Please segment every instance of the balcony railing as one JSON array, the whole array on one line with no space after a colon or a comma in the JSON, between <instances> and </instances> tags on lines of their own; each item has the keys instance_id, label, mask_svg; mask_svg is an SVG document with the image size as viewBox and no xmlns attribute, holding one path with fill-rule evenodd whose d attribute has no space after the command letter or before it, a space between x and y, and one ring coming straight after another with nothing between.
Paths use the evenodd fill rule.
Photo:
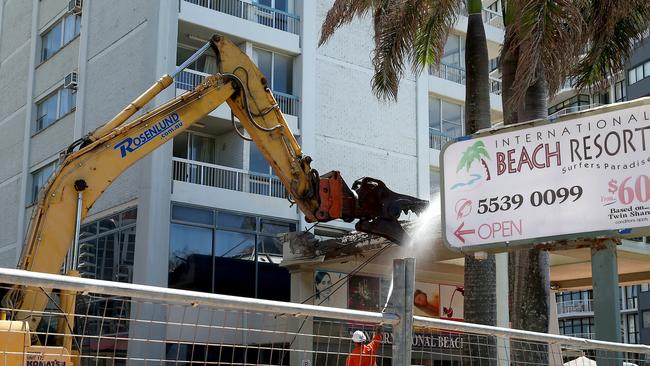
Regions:
<instances>
[{"instance_id":1,"label":"balcony railing","mask_svg":"<svg viewBox=\"0 0 650 366\"><path fill-rule=\"evenodd\" d=\"M548 116L548 120L550 121L554 121L561 116L564 115L571 113L587 110L602 105L599 103L592 103L594 104L572 106L562 109Z\"/></svg>"},{"instance_id":2,"label":"balcony railing","mask_svg":"<svg viewBox=\"0 0 650 366\"><path fill-rule=\"evenodd\" d=\"M498 12L488 9L484 8L482 11L482 15L484 24L487 24L495 27L501 29L505 29L502 15Z\"/></svg>"},{"instance_id":3,"label":"balcony railing","mask_svg":"<svg viewBox=\"0 0 650 366\"><path fill-rule=\"evenodd\" d=\"M172 161L173 165L172 175L174 180L207 186L255 194L286 199L288 195L284 187L279 178L271 175L252 172L240 169L173 157Z\"/></svg>"},{"instance_id":4,"label":"balcony railing","mask_svg":"<svg viewBox=\"0 0 650 366\"><path fill-rule=\"evenodd\" d=\"M466 75L465 70L457 66L450 65L444 64L440 64L437 68L432 66L430 69L430 74L437 77L454 82L459 84L466 85Z\"/></svg>"},{"instance_id":5,"label":"balcony railing","mask_svg":"<svg viewBox=\"0 0 650 366\"><path fill-rule=\"evenodd\" d=\"M455 137L449 136L444 134L439 130L433 128L429 128L429 145L431 149L441 150L444 145L449 141L455 140Z\"/></svg>"},{"instance_id":6,"label":"balcony railing","mask_svg":"<svg viewBox=\"0 0 650 366\"><path fill-rule=\"evenodd\" d=\"M466 71L462 68L456 66L444 64L440 64L437 68L432 66L431 66L429 70L431 75L460 84L466 85ZM500 95L502 91L502 84L501 80L494 78L490 77L489 81L489 85L490 93Z\"/></svg>"},{"instance_id":7,"label":"balcony railing","mask_svg":"<svg viewBox=\"0 0 650 366\"><path fill-rule=\"evenodd\" d=\"M557 311L558 315L561 315L571 313L579 313L592 312L592 300L588 300L582 299L584 300L575 300L565 301L557 303Z\"/></svg>"},{"instance_id":8,"label":"balcony railing","mask_svg":"<svg viewBox=\"0 0 650 366\"><path fill-rule=\"evenodd\" d=\"M574 337L579 338L590 339L594 339L595 333L573 333L569 334L563 334L566 336Z\"/></svg>"},{"instance_id":9,"label":"balcony railing","mask_svg":"<svg viewBox=\"0 0 650 366\"><path fill-rule=\"evenodd\" d=\"M251 3L238 0L183 0L187 2L250 21L269 27L296 34L300 34L300 20L299 16L292 14L256 3Z\"/></svg>"},{"instance_id":10,"label":"balcony railing","mask_svg":"<svg viewBox=\"0 0 650 366\"><path fill-rule=\"evenodd\" d=\"M503 21L503 17L500 12L485 8L482 8L482 15L483 23L489 25L502 29L505 29ZM466 16L468 15L467 9L463 7L461 13Z\"/></svg>"},{"instance_id":11,"label":"balcony railing","mask_svg":"<svg viewBox=\"0 0 650 366\"><path fill-rule=\"evenodd\" d=\"M176 88L184 90L191 90L203 81L209 74L189 69L187 69L182 71L176 76L175 83ZM300 107L300 100L297 96L275 91L272 92L282 112L288 115L297 116L299 115Z\"/></svg>"},{"instance_id":12,"label":"balcony railing","mask_svg":"<svg viewBox=\"0 0 650 366\"><path fill-rule=\"evenodd\" d=\"M497 95L501 95L502 91L502 81L498 79L492 78L489 79L490 87L490 93Z\"/></svg>"}]
</instances>

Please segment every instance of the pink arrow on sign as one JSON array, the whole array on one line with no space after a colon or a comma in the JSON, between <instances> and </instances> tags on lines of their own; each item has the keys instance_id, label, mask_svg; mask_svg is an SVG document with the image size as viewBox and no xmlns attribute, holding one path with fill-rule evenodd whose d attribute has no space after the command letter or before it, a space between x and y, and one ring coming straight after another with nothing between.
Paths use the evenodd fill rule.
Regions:
<instances>
[{"instance_id":1,"label":"pink arrow on sign","mask_svg":"<svg viewBox=\"0 0 650 366\"><path fill-rule=\"evenodd\" d=\"M464 222L462 222L458 228L454 231L454 235L463 243L465 243L465 238L464 240L463 235L473 234L475 233L475 229L470 229L462 230L464 226Z\"/></svg>"}]
</instances>

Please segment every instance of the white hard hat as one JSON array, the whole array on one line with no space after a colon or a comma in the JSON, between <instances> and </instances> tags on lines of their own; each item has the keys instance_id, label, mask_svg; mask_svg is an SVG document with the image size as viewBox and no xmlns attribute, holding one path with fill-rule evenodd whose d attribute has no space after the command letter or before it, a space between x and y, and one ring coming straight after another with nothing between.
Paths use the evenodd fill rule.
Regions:
<instances>
[{"instance_id":1,"label":"white hard hat","mask_svg":"<svg viewBox=\"0 0 650 366\"><path fill-rule=\"evenodd\" d=\"M354 332L352 337L352 341L356 343L361 343L366 341L367 340L366 336L362 331L358 330Z\"/></svg>"}]
</instances>

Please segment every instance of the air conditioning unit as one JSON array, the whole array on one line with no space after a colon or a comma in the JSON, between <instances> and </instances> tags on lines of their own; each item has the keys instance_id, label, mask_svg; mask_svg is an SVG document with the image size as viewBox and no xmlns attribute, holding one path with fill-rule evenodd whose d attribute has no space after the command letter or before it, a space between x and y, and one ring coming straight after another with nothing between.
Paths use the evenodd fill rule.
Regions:
<instances>
[{"instance_id":1,"label":"air conditioning unit","mask_svg":"<svg viewBox=\"0 0 650 366\"><path fill-rule=\"evenodd\" d=\"M83 1L81 0L70 0L68 4L68 12L74 14L81 14Z\"/></svg>"},{"instance_id":2,"label":"air conditioning unit","mask_svg":"<svg viewBox=\"0 0 650 366\"><path fill-rule=\"evenodd\" d=\"M69 89L75 89L76 91L78 84L78 76L77 72L72 72L65 76L64 81L64 88Z\"/></svg>"}]
</instances>

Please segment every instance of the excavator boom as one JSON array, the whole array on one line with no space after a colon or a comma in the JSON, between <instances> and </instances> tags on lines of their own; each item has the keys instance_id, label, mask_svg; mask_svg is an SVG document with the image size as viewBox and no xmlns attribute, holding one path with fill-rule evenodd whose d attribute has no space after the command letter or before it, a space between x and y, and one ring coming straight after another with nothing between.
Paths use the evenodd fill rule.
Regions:
<instances>
[{"instance_id":1,"label":"excavator boom","mask_svg":"<svg viewBox=\"0 0 650 366\"><path fill-rule=\"evenodd\" d=\"M426 206L426 201L392 192L380 181L368 177L358 181L349 189L337 171L320 176L310 165L311 158L303 154L267 84L266 78L249 58L235 44L216 34L202 50L213 49L216 54L219 72L206 78L200 85L129 122L127 120L157 94L173 83L173 78L166 74L146 92L130 104L113 119L75 143L62 155L56 171L42 190L32 216L18 267L27 270L58 274L75 237L75 230L96 201L112 182L129 167L197 122L226 101L234 115L267 160L308 222L323 222L335 219L350 221L359 218L358 229L384 236L396 242L402 241L405 233L397 221L400 213L412 210L418 212ZM25 291L15 287L4 299L5 304L17 311L12 316L13 321L26 321L30 329L36 329L40 320L39 313L46 307L48 299L47 289L40 291Z\"/></svg>"}]
</instances>

